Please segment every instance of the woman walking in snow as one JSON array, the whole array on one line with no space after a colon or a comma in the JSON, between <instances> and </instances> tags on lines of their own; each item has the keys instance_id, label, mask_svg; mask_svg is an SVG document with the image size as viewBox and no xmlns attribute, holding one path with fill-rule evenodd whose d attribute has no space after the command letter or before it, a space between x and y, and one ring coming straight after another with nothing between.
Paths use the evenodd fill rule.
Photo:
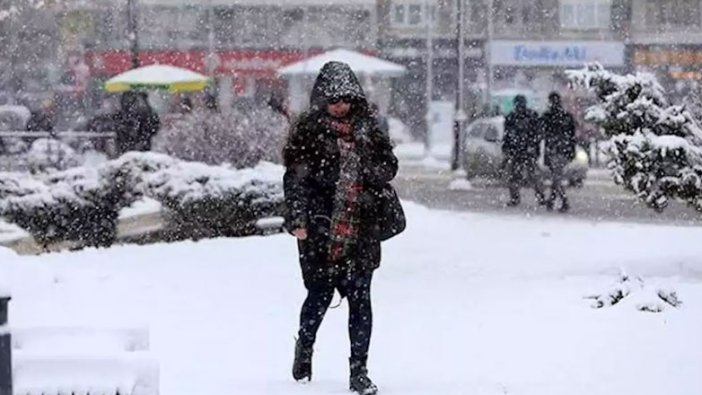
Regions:
<instances>
[{"instance_id":1,"label":"woman walking in snow","mask_svg":"<svg viewBox=\"0 0 702 395\"><path fill-rule=\"evenodd\" d=\"M336 290L349 301L349 332L351 343L350 370L350 389L360 394L377 394L377 388L367 375L367 361L372 328L371 285L373 271L379 267L381 255L380 242L404 230L404 216L396 196L389 183L397 174L398 164L388 137L380 131L358 80L349 66L339 62L329 62L324 66L316 80L311 95L309 111L301 115L292 127L283 155L285 164L284 189L287 209L286 228L297 238L302 275L308 294L301 311L299 335L296 344L292 376L297 380L310 380L312 375L312 354L317 332Z\"/></svg>"}]
</instances>

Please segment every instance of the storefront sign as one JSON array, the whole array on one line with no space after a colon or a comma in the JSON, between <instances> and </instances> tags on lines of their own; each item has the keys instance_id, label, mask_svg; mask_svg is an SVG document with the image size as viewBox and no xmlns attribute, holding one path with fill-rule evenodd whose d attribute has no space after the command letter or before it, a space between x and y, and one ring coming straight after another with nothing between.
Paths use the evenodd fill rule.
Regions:
<instances>
[{"instance_id":1,"label":"storefront sign","mask_svg":"<svg viewBox=\"0 0 702 395\"><path fill-rule=\"evenodd\" d=\"M633 62L635 65L658 66L691 66L702 65L702 48L682 48L665 47L661 48L635 48L633 55Z\"/></svg>"},{"instance_id":2,"label":"storefront sign","mask_svg":"<svg viewBox=\"0 0 702 395\"><path fill-rule=\"evenodd\" d=\"M285 65L304 59L308 54L301 51L255 51L244 50L240 51L223 51L215 54L216 62L211 61L217 75L244 75L256 77L274 77L277 69ZM197 72L206 73L209 59L207 51L142 51L139 55L141 65L156 64L168 64L189 69ZM86 55L87 62L91 67L92 75L111 76L126 71L131 67L131 58L128 51L120 50L113 51L91 52ZM310 52L309 55L315 55L317 52Z\"/></svg>"},{"instance_id":3,"label":"storefront sign","mask_svg":"<svg viewBox=\"0 0 702 395\"><path fill-rule=\"evenodd\" d=\"M620 42L588 41L493 41L491 45L490 57L492 64L508 66L548 66L575 67L592 62L598 62L606 66L625 66L625 45Z\"/></svg>"}]
</instances>

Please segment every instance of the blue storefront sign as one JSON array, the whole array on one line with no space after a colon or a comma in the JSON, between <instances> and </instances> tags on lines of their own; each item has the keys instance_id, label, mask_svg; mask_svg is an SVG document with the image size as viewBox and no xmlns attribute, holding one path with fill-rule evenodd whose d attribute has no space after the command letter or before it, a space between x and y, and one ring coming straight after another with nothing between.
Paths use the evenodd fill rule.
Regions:
<instances>
[{"instance_id":1,"label":"blue storefront sign","mask_svg":"<svg viewBox=\"0 0 702 395\"><path fill-rule=\"evenodd\" d=\"M591 41L504 41L494 41L490 47L490 59L494 65L517 66L562 66L575 67L591 62L598 62L606 66L623 66L625 61L625 47L623 43L619 42Z\"/></svg>"}]
</instances>

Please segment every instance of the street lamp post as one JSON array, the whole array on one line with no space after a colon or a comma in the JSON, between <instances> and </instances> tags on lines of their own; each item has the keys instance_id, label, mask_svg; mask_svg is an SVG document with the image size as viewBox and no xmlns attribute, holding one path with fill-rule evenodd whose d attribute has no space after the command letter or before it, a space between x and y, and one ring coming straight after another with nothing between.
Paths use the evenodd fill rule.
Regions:
<instances>
[{"instance_id":1,"label":"street lamp post","mask_svg":"<svg viewBox=\"0 0 702 395\"><path fill-rule=\"evenodd\" d=\"M467 116L465 112L464 72L465 56L465 45L464 41L465 35L464 10L465 4L465 0L458 0L456 3L456 9L457 25L456 30L457 52L457 58L458 68L456 101L453 132L454 141L451 165L452 170L458 170L460 166L461 135L464 124L467 120Z\"/></svg>"},{"instance_id":2,"label":"street lamp post","mask_svg":"<svg viewBox=\"0 0 702 395\"><path fill-rule=\"evenodd\" d=\"M137 68L140 64L138 56L138 52L139 48L138 43L138 25L137 20L138 20L136 0L127 0L127 34L130 45L131 58L132 68Z\"/></svg>"},{"instance_id":3,"label":"street lamp post","mask_svg":"<svg viewBox=\"0 0 702 395\"><path fill-rule=\"evenodd\" d=\"M430 2L432 0L425 0L426 30L426 112L426 122L425 145L425 154L430 156L431 148L431 127L433 120L431 110L431 104L433 100L433 11Z\"/></svg>"}]
</instances>

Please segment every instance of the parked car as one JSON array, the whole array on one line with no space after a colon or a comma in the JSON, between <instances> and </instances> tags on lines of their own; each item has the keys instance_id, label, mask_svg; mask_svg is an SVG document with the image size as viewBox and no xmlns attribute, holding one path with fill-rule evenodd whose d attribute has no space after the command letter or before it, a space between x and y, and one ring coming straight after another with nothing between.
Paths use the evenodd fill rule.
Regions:
<instances>
[{"instance_id":1,"label":"parked car","mask_svg":"<svg viewBox=\"0 0 702 395\"><path fill-rule=\"evenodd\" d=\"M501 147L504 135L504 116L478 119L467 126L462 137L462 154L463 166L468 179L479 177L502 181L505 177L504 171L504 159ZM577 187L582 186L586 178L589 167L587 152L581 147L577 145L575 159L565 168L565 177L569 185ZM539 162L540 173L544 179L549 179L549 169L543 164L543 149Z\"/></svg>"}]
</instances>

